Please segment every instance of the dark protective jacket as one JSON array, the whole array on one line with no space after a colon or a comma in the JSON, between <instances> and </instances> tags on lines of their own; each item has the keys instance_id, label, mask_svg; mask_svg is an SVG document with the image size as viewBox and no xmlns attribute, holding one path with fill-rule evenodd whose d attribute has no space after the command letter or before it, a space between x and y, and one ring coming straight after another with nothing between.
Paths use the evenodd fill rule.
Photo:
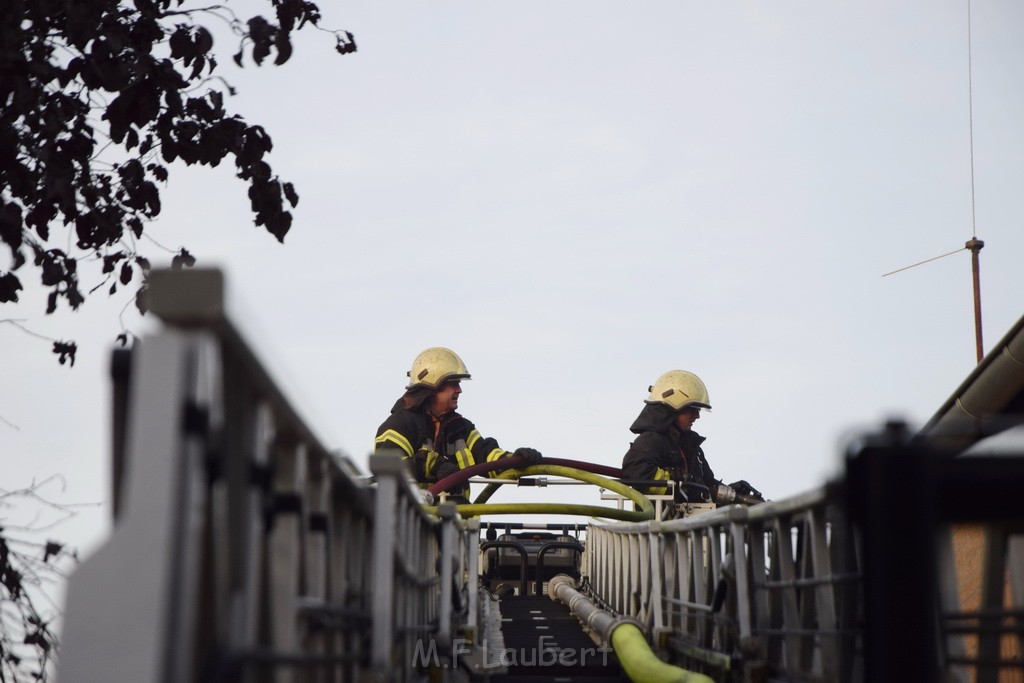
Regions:
<instances>
[{"instance_id":1,"label":"dark protective jacket","mask_svg":"<svg viewBox=\"0 0 1024 683\"><path fill-rule=\"evenodd\" d=\"M682 431L675 424L676 411L664 404L647 404L631 426L630 431L639 435L631 444L623 460L622 479L670 481L690 481L710 487L719 483L706 459L701 446L705 438L693 431ZM638 490L655 494L665 494L668 487L646 487L637 485Z\"/></svg>"},{"instance_id":2,"label":"dark protective jacket","mask_svg":"<svg viewBox=\"0 0 1024 683\"><path fill-rule=\"evenodd\" d=\"M427 488L441 479L461 469L512 455L499 447L495 439L482 437L472 422L456 412L449 413L439 418L432 415L422 406L407 410L400 398L388 418L378 428L375 443L375 452L384 449L399 449L421 488ZM469 485L449 492L465 495L469 495ZM487 476L497 476L498 472L491 472Z\"/></svg>"}]
</instances>

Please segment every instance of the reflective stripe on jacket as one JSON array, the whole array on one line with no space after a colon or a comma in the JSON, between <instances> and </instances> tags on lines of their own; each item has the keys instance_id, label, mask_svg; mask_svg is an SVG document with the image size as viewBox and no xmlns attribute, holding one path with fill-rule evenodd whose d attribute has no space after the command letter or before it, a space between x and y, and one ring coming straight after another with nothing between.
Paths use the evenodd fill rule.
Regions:
<instances>
[{"instance_id":1,"label":"reflective stripe on jacket","mask_svg":"<svg viewBox=\"0 0 1024 683\"><path fill-rule=\"evenodd\" d=\"M409 410L397 407L378 429L374 451L390 448L400 449L418 484L424 488L457 471L480 463L491 462L512 454L500 448L495 439L482 437L471 421L456 412L437 418L422 410ZM468 483L457 492L463 495L469 495ZM490 472L487 476L496 477L500 472Z\"/></svg>"}]
</instances>

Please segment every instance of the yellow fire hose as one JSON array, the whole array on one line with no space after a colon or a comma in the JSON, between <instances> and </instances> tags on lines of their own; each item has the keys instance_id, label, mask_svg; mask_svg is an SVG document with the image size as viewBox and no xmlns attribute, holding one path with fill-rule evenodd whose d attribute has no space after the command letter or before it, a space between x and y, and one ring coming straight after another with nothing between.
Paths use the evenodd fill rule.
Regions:
<instances>
[{"instance_id":1,"label":"yellow fire hose","mask_svg":"<svg viewBox=\"0 0 1024 683\"><path fill-rule=\"evenodd\" d=\"M548 585L548 594L551 599L565 603L573 614L589 629L605 642L610 643L620 664L631 680L637 683L714 683L712 677L663 662L651 649L641 629L630 620L621 618L601 608L576 589L574 580L567 575L561 574L551 579Z\"/></svg>"},{"instance_id":2,"label":"yellow fire hose","mask_svg":"<svg viewBox=\"0 0 1024 683\"><path fill-rule=\"evenodd\" d=\"M491 504L476 503L457 505L457 511L462 517L467 518L482 515L521 514L559 514L580 515L627 521L646 521L654 518L654 507L650 500L634 489L622 483L600 475L565 466L539 464L504 474L501 476L539 475L543 474L571 478L613 491L632 501L640 509L630 510L583 504L549 503ZM436 507L428 507L425 509L436 512Z\"/></svg>"}]
</instances>

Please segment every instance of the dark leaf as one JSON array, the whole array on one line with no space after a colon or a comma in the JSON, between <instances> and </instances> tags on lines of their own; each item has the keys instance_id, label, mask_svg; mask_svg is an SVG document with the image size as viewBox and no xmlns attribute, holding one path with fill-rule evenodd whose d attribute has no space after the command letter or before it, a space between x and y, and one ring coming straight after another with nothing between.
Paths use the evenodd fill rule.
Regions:
<instances>
[{"instance_id":1,"label":"dark leaf","mask_svg":"<svg viewBox=\"0 0 1024 683\"><path fill-rule=\"evenodd\" d=\"M12 273L5 273L0 276L0 303L17 302L19 301L17 292L22 289L21 281Z\"/></svg>"},{"instance_id":2,"label":"dark leaf","mask_svg":"<svg viewBox=\"0 0 1024 683\"><path fill-rule=\"evenodd\" d=\"M122 265L120 273L120 281L123 285L127 285L131 281L133 273L130 263L127 262Z\"/></svg>"},{"instance_id":3,"label":"dark leaf","mask_svg":"<svg viewBox=\"0 0 1024 683\"><path fill-rule=\"evenodd\" d=\"M151 173L152 173L153 177L162 182L166 182L168 178L168 173L165 167L157 164L151 164L148 168Z\"/></svg>"},{"instance_id":4,"label":"dark leaf","mask_svg":"<svg viewBox=\"0 0 1024 683\"><path fill-rule=\"evenodd\" d=\"M186 66L190 63L193 50L193 46L189 34L188 28L184 25L179 25L171 35L168 42L171 52L171 57L177 59L183 59Z\"/></svg>"},{"instance_id":5,"label":"dark leaf","mask_svg":"<svg viewBox=\"0 0 1024 683\"><path fill-rule=\"evenodd\" d=\"M172 263L171 265L172 269L181 269L184 267L192 267L195 263L195 259L186 249L182 248L172 259Z\"/></svg>"},{"instance_id":6,"label":"dark leaf","mask_svg":"<svg viewBox=\"0 0 1024 683\"><path fill-rule=\"evenodd\" d=\"M128 226L136 238L136 239L141 238L143 231L142 221L138 218L133 216L127 219Z\"/></svg>"},{"instance_id":7,"label":"dark leaf","mask_svg":"<svg viewBox=\"0 0 1024 683\"><path fill-rule=\"evenodd\" d=\"M137 185L142 182L144 175L142 166L138 159L133 158L118 167L118 173L124 183L133 185Z\"/></svg>"},{"instance_id":8,"label":"dark leaf","mask_svg":"<svg viewBox=\"0 0 1024 683\"><path fill-rule=\"evenodd\" d=\"M281 212L270 217L266 224L267 230L276 237L279 242L284 242L284 238L290 229L292 221L292 215L288 212Z\"/></svg>"},{"instance_id":9,"label":"dark leaf","mask_svg":"<svg viewBox=\"0 0 1024 683\"><path fill-rule=\"evenodd\" d=\"M287 2L276 2L276 6L278 22L283 32L289 32L293 29L298 8L295 3Z\"/></svg>"},{"instance_id":10,"label":"dark leaf","mask_svg":"<svg viewBox=\"0 0 1024 683\"><path fill-rule=\"evenodd\" d=\"M161 208L159 193L158 188L151 182L147 181L142 184L140 189L145 203L145 214L150 217L154 217L160 214Z\"/></svg>"},{"instance_id":11,"label":"dark leaf","mask_svg":"<svg viewBox=\"0 0 1024 683\"><path fill-rule=\"evenodd\" d=\"M125 258L124 252L120 251L106 255L103 258L103 266L102 271L104 274L113 272L118 262Z\"/></svg>"},{"instance_id":12,"label":"dark leaf","mask_svg":"<svg viewBox=\"0 0 1024 683\"><path fill-rule=\"evenodd\" d=\"M36 232L43 241L49 240L49 230L48 223L56 216L57 208L51 204L47 203L40 203L31 209L25 217L25 223L30 226L34 227Z\"/></svg>"},{"instance_id":13,"label":"dark leaf","mask_svg":"<svg viewBox=\"0 0 1024 683\"><path fill-rule=\"evenodd\" d=\"M274 43L278 53L275 59L275 65L280 65L286 63L292 54L292 46L288 34L281 30L275 37Z\"/></svg>"},{"instance_id":14,"label":"dark leaf","mask_svg":"<svg viewBox=\"0 0 1024 683\"><path fill-rule=\"evenodd\" d=\"M298 203L299 197L292 184L293 183L285 182L282 187L285 195L290 205L294 208Z\"/></svg>"},{"instance_id":15,"label":"dark leaf","mask_svg":"<svg viewBox=\"0 0 1024 683\"><path fill-rule=\"evenodd\" d=\"M137 291L134 298L134 302L137 309L141 314L145 315L148 311L148 307L146 303L145 294L146 287L144 286Z\"/></svg>"},{"instance_id":16,"label":"dark leaf","mask_svg":"<svg viewBox=\"0 0 1024 683\"><path fill-rule=\"evenodd\" d=\"M337 34L337 42L335 50L341 55L353 53L357 51L357 46L355 42L354 37L350 32L346 32L343 34Z\"/></svg>"},{"instance_id":17,"label":"dark leaf","mask_svg":"<svg viewBox=\"0 0 1024 683\"><path fill-rule=\"evenodd\" d=\"M264 181L270 178L272 174L272 170L269 164L263 161L259 161L252 164L249 170L250 175L252 178L259 179Z\"/></svg>"},{"instance_id":18,"label":"dark leaf","mask_svg":"<svg viewBox=\"0 0 1024 683\"><path fill-rule=\"evenodd\" d=\"M63 365L68 361L70 361L70 366L73 366L75 361L75 355L77 351L77 347L76 343L72 341L66 342L57 341L53 343L52 353L59 355L59 363Z\"/></svg>"},{"instance_id":19,"label":"dark leaf","mask_svg":"<svg viewBox=\"0 0 1024 683\"><path fill-rule=\"evenodd\" d=\"M258 65L262 64L263 59L269 55L271 48L271 44L274 37L274 29L262 16L254 16L248 20L248 36L253 44L253 48L252 55L254 62Z\"/></svg>"},{"instance_id":20,"label":"dark leaf","mask_svg":"<svg viewBox=\"0 0 1024 683\"><path fill-rule=\"evenodd\" d=\"M101 246L104 241L99 219L101 218L101 214L94 211L90 211L79 215L75 218L75 231L77 238L76 246L87 251Z\"/></svg>"},{"instance_id":21,"label":"dark leaf","mask_svg":"<svg viewBox=\"0 0 1024 683\"><path fill-rule=\"evenodd\" d=\"M128 123L129 119L128 110L131 105L131 101L135 94L133 90L127 90L122 92L109 103L102 117L110 123L110 136L113 141L121 144L127 131Z\"/></svg>"},{"instance_id":22,"label":"dark leaf","mask_svg":"<svg viewBox=\"0 0 1024 683\"><path fill-rule=\"evenodd\" d=\"M198 78L201 74L202 70L206 65L206 58L203 56L198 56L193 63L192 71L189 77L190 80L194 80Z\"/></svg>"},{"instance_id":23,"label":"dark leaf","mask_svg":"<svg viewBox=\"0 0 1024 683\"><path fill-rule=\"evenodd\" d=\"M84 301L84 297L76 286L72 282L64 294L72 308L73 309L77 309Z\"/></svg>"},{"instance_id":24,"label":"dark leaf","mask_svg":"<svg viewBox=\"0 0 1024 683\"><path fill-rule=\"evenodd\" d=\"M44 553L43 562L47 562L50 558L58 555L63 549L63 544L51 540L46 543Z\"/></svg>"},{"instance_id":25,"label":"dark leaf","mask_svg":"<svg viewBox=\"0 0 1024 683\"><path fill-rule=\"evenodd\" d=\"M213 46L213 38L211 33L205 28L199 25L196 29L194 41L195 48L198 55L206 55Z\"/></svg>"},{"instance_id":26,"label":"dark leaf","mask_svg":"<svg viewBox=\"0 0 1024 683\"><path fill-rule=\"evenodd\" d=\"M7 203L0 206L0 239L14 250L18 249L22 243L22 212L20 207L12 203Z\"/></svg>"},{"instance_id":27,"label":"dark leaf","mask_svg":"<svg viewBox=\"0 0 1024 683\"><path fill-rule=\"evenodd\" d=\"M55 251L45 253L42 259L42 276L41 281L44 286L54 286L63 280L65 275L64 270L61 264L62 258L55 255Z\"/></svg>"}]
</instances>

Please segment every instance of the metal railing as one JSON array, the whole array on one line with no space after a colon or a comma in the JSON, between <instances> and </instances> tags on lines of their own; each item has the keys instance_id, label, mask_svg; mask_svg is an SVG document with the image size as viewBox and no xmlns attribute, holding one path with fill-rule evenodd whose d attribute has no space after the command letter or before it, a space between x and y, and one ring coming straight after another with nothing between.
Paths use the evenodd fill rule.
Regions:
<instances>
[{"instance_id":1,"label":"metal railing","mask_svg":"<svg viewBox=\"0 0 1024 683\"><path fill-rule=\"evenodd\" d=\"M397 453L371 456L370 467L376 478L376 511L372 542L372 593L373 597L371 655L372 668L379 679L397 681L418 680L416 670L438 668L452 656L453 641L459 636L459 654L468 658L477 636L478 598L475 578L478 574L477 538L480 522L466 522L457 515L454 504L440 504L437 517L427 513L415 488L410 485L406 465Z\"/></svg>"},{"instance_id":2,"label":"metal railing","mask_svg":"<svg viewBox=\"0 0 1024 683\"><path fill-rule=\"evenodd\" d=\"M583 574L586 588L600 606L641 623L666 660L724 681L772 680L857 681L1021 681L1024 671L1024 522L1013 502L1024 487L1023 456L944 458L914 443L899 425L888 425L878 435L870 435L848 453L846 476L840 481L796 497L746 508L735 506L677 520L595 526L588 530Z\"/></svg>"},{"instance_id":3,"label":"metal railing","mask_svg":"<svg viewBox=\"0 0 1024 683\"><path fill-rule=\"evenodd\" d=\"M823 489L791 499L745 508L736 506L677 520L591 527L583 569L591 590L605 608L637 620L666 655L680 665L727 680L749 680L769 673L783 679L849 680L855 676L857 635L856 582L858 577L852 535L833 496Z\"/></svg>"},{"instance_id":4,"label":"metal railing","mask_svg":"<svg viewBox=\"0 0 1024 683\"><path fill-rule=\"evenodd\" d=\"M472 623L476 596L466 591L466 577L476 573L476 546L471 527L443 508L439 517L425 514L397 456L375 455L371 460L375 483L318 441L227 316L223 279L218 271L153 272L149 283L150 308L165 323L164 330L140 340L128 357L118 356L115 383L115 526L109 540L70 579L58 679L69 683L123 681L299 681L412 680L417 646L427 654L448 648L456 624Z\"/></svg>"}]
</instances>

